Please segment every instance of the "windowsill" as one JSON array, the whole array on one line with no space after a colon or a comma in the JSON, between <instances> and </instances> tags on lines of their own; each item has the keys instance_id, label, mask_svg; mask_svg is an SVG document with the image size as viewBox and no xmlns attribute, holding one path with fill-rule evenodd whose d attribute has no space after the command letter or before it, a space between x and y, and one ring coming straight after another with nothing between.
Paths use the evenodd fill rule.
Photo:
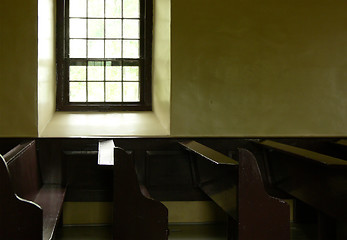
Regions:
<instances>
[{"instance_id":1,"label":"windowsill","mask_svg":"<svg viewBox=\"0 0 347 240\"><path fill-rule=\"evenodd\" d=\"M85 113L69 112L56 112L44 130L40 135L40 137L111 137L115 136L134 137L139 137L168 136L169 132L162 126L156 115L152 112L132 112L114 113L116 112L109 113L89 112Z\"/></svg>"}]
</instances>

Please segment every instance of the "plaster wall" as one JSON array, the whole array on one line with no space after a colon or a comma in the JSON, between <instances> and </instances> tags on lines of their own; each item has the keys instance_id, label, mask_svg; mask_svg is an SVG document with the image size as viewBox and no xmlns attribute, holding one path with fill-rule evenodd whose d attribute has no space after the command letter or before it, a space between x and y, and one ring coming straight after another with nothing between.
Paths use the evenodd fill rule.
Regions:
<instances>
[{"instance_id":1,"label":"plaster wall","mask_svg":"<svg viewBox=\"0 0 347 240\"><path fill-rule=\"evenodd\" d=\"M170 128L170 118L171 86L171 35L170 37L171 29L171 0L154 0L153 15L154 13L153 32L153 68L152 72L153 100L153 109L160 122L168 132Z\"/></svg>"},{"instance_id":2,"label":"plaster wall","mask_svg":"<svg viewBox=\"0 0 347 240\"><path fill-rule=\"evenodd\" d=\"M346 136L347 132L347 57L347 33L345 29L347 22L347 4L343 1L297 1L251 0L215 0L212 5L210 0L171 1L154 0L155 11L153 89L153 107L156 120L150 121L153 126L158 125L160 129L146 134L181 136L218 136L241 137L298 136ZM53 1L49 0L4 0L0 5L0 26L2 35L0 41L0 137L24 137L47 136L42 133L54 113L55 83L54 66L54 48ZM130 131L123 134L135 136L139 133ZM106 133L117 137L119 132ZM60 137L59 133L55 133L52 137Z\"/></svg>"},{"instance_id":3,"label":"plaster wall","mask_svg":"<svg viewBox=\"0 0 347 240\"><path fill-rule=\"evenodd\" d=\"M171 89L171 135L180 136L347 136L347 30L347 3L343 1L329 1L319 0L315 1L233 0L214 0L193 0L189 1L174 0L171 7L172 36L171 41L172 84Z\"/></svg>"},{"instance_id":4,"label":"plaster wall","mask_svg":"<svg viewBox=\"0 0 347 240\"><path fill-rule=\"evenodd\" d=\"M55 113L56 74L55 55L55 0L38 0L38 129L40 136Z\"/></svg>"},{"instance_id":5,"label":"plaster wall","mask_svg":"<svg viewBox=\"0 0 347 240\"><path fill-rule=\"evenodd\" d=\"M2 0L0 6L0 30L1 34L0 41L0 137L34 137L38 135L37 130L37 76L38 56L37 51L38 47L37 22L37 11L38 5L37 0Z\"/></svg>"}]
</instances>

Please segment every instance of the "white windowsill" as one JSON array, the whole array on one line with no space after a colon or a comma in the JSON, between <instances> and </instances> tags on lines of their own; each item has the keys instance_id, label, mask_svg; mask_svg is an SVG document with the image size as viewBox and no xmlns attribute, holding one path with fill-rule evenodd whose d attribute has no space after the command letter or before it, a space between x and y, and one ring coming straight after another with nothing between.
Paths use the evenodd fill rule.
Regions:
<instances>
[{"instance_id":1,"label":"white windowsill","mask_svg":"<svg viewBox=\"0 0 347 240\"><path fill-rule=\"evenodd\" d=\"M169 132L162 126L156 115L152 112L136 112L108 113L90 112L86 113L68 112L56 112L44 130L40 135L40 137L111 137L115 136L134 137L139 137L168 136Z\"/></svg>"}]
</instances>

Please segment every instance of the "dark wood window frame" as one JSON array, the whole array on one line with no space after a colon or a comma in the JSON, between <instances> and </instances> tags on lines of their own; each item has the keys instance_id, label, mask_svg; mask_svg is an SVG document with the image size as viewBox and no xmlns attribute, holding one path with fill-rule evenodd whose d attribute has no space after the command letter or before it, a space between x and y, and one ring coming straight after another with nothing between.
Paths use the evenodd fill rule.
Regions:
<instances>
[{"instance_id":1,"label":"dark wood window frame","mask_svg":"<svg viewBox=\"0 0 347 240\"><path fill-rule=\"evenodd\" d=\"M153 5L152 0L140 0L140 53L139 64L140 68L139 72L140 84L140 102L69 102L69 61L70 59L68 55L69 35L69 21L68 12L69 0L63 0L61 1L57 1L57 16L56 27L57 31L56 40L57 76L56 107L56 111L105 111L148 111L152 109L152 47L153 10ZM124 61L121 59L105 59L104 61ZM87 61L91 59L86 58L82 60Z\"/></svg>"}]
</instances>

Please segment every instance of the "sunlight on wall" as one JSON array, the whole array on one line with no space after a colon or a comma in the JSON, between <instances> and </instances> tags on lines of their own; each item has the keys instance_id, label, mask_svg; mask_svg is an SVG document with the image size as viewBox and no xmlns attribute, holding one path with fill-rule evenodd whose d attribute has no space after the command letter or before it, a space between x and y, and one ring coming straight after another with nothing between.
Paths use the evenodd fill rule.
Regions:
<instances>
[{"instance_id":1,"label":"sunlight on wall","mask_svg":"<svg viewBox=\"0 0 347 240\"><path fill-rule=\"evenodd\" d=\"M40 135L44 129L53 116L55 109L55 85L56 77L55 54L55 5L53 0L39 0L38 3L38 131Z\"/></svg>"}]
</instances>

